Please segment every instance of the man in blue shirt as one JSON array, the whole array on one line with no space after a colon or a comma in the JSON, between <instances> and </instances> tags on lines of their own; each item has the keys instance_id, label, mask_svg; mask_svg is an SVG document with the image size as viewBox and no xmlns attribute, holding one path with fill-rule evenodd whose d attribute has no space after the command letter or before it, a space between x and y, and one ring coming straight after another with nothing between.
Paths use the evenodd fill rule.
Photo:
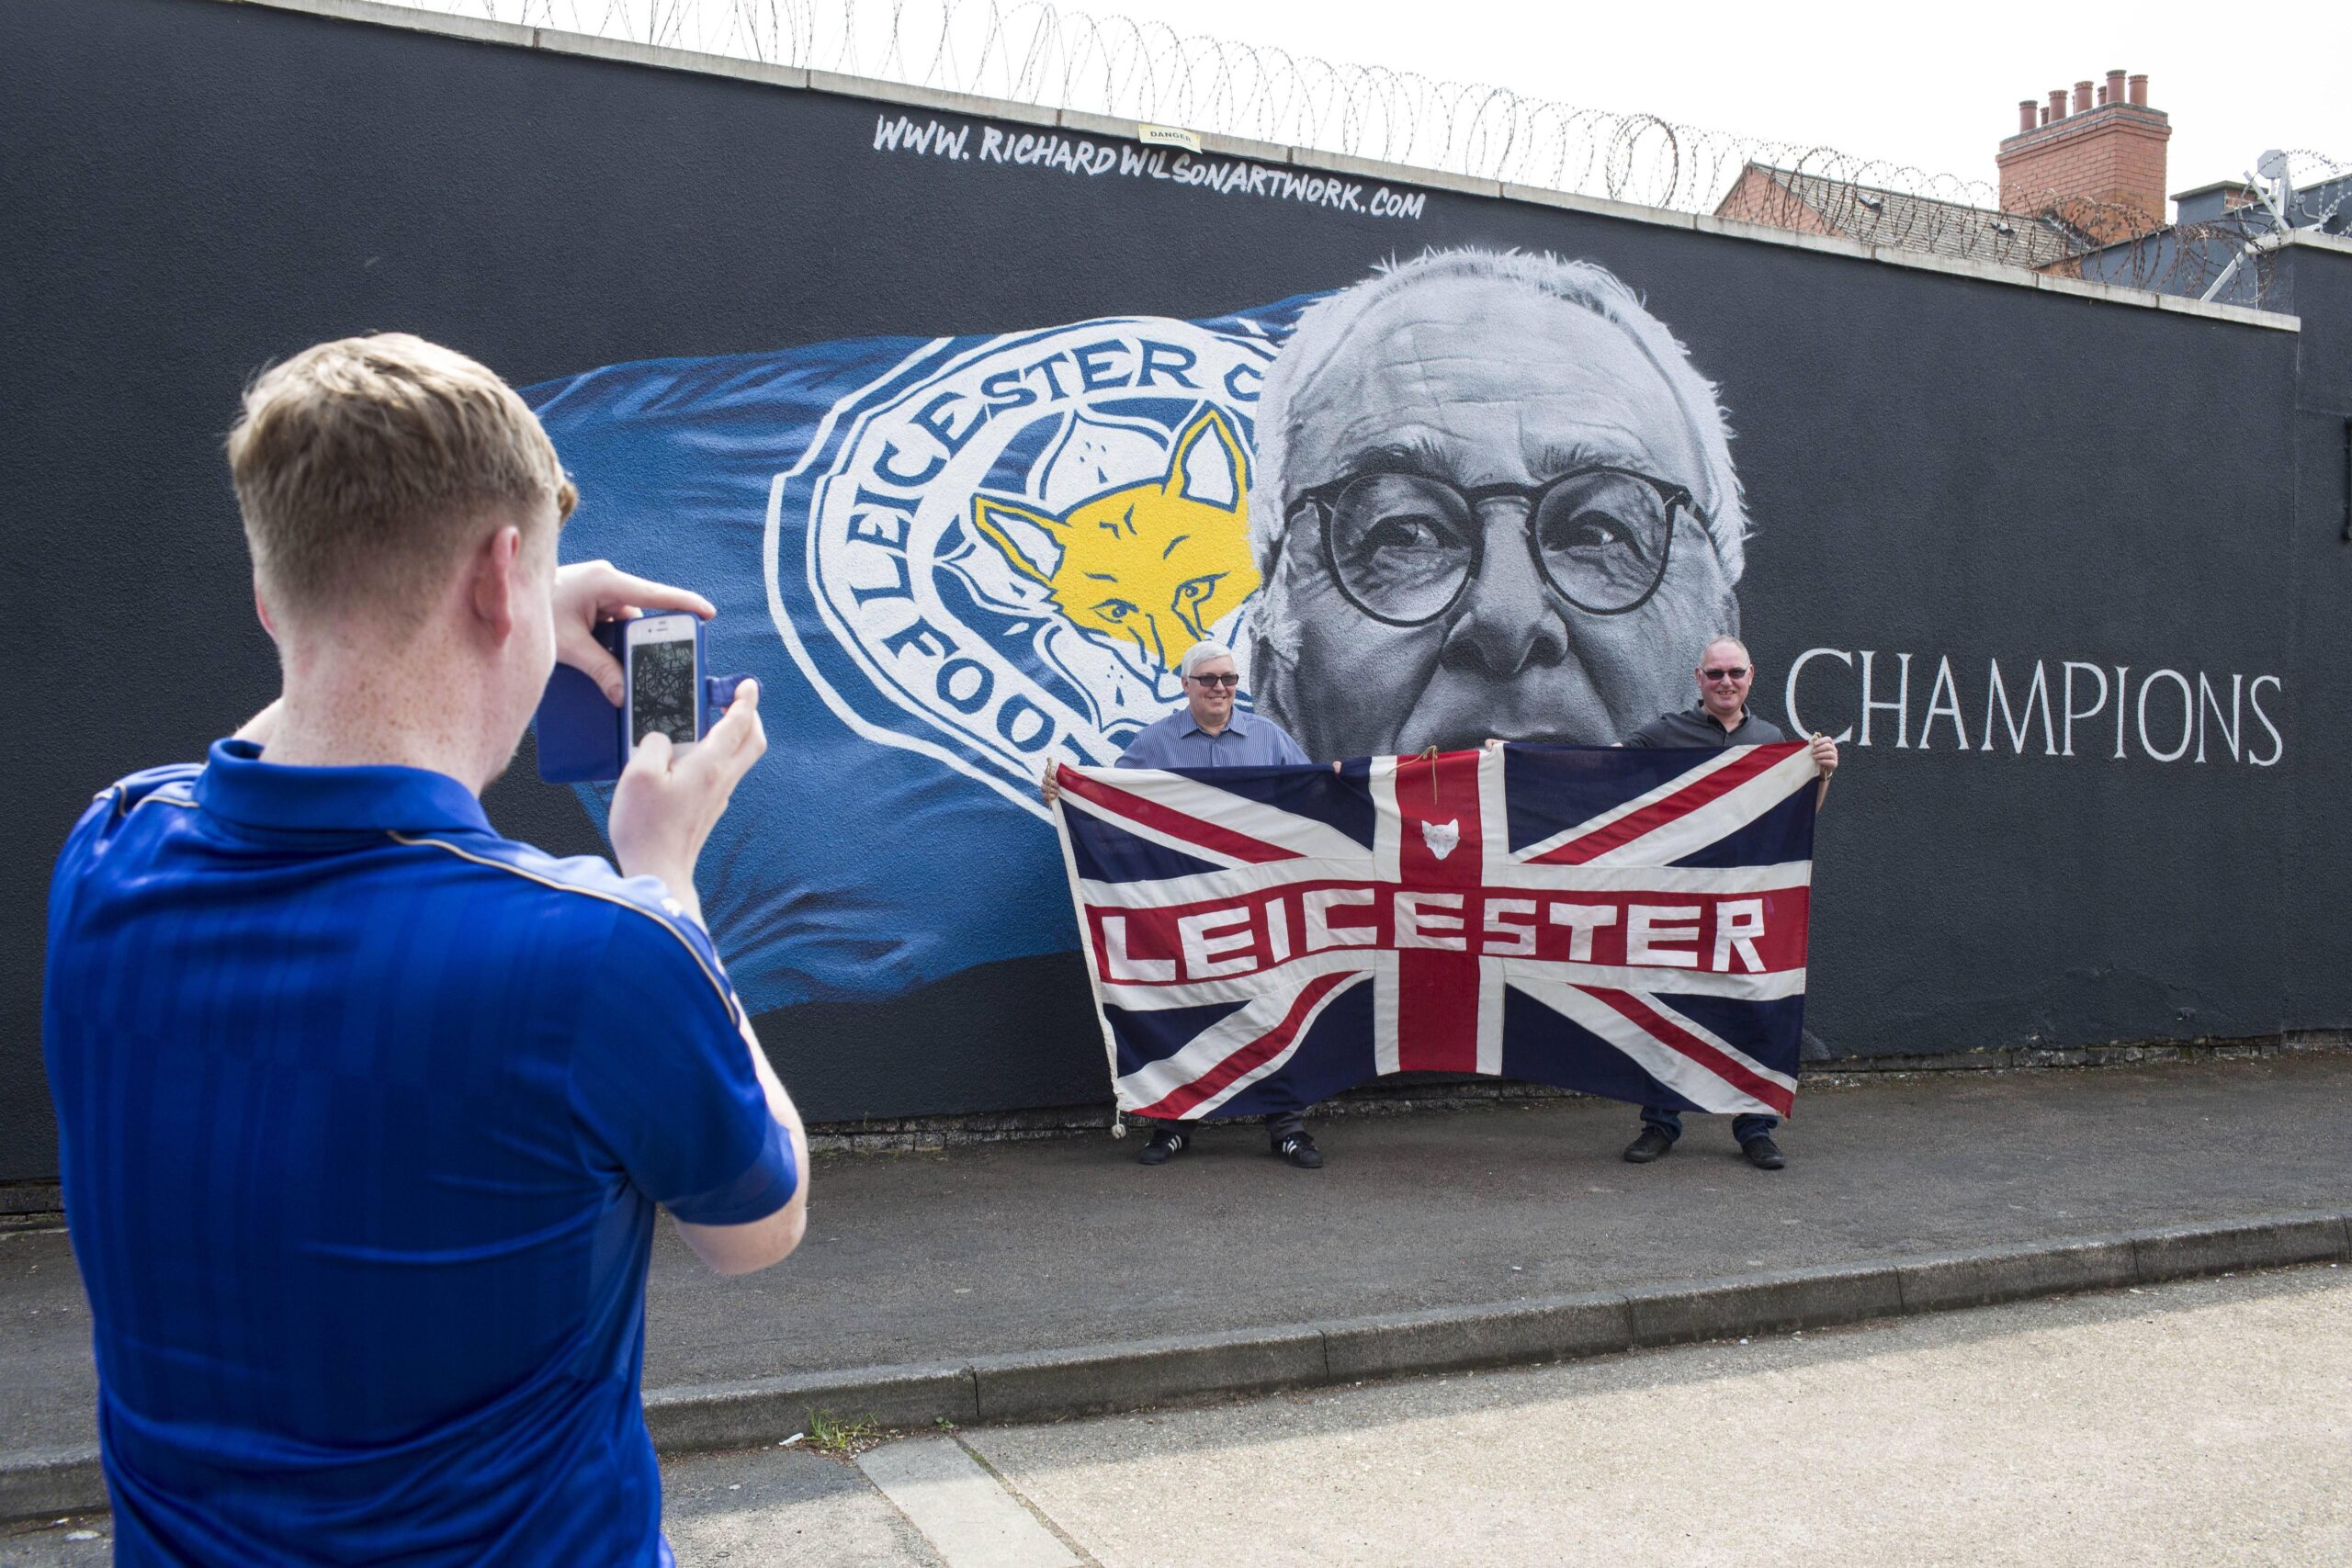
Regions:
<instances>
[{"instance_id":1,"label":"man in blue shirt","mask_svg":"<svg viewBox=\"0 0 2352 1568\"><path fill-rule=\"evenodd\" d=\"M1186 705L1143 728L1116 761L1118 767L1147 769L1204 769L1225 767L1306 766L1312 762L1291 736L1268 717L1237 711L1236 699L1239 680L1232 649L1220 642L1202 641L1186 652L1177 668L1187 697ZM1302 1168L1319 1168L1324 1157L1305 1128L1304 1105L1270 1112L1264 1117L1273 1154ZM1139 1158L1147 1166L1163 1165L1188 1145L1193 1123L1159 1120ZM1043 781L1043 796L1050 807L1060 794L1050 766Z\"/></svg>"},{"instance_id":2,"label":"man in blue shirt","mask_svg":"<svg viewBox=\"0 0 2352 1568\"><path fill-rule=\"evenodd\" d=\"M648 738L616 786L609 824L616 862L553 859L495 832L476 796L507 764L559 658L620 694L620 671L593 637L595 622L657 606L712 614L698 597L594 565L557 569L557 536L574 493L530 410L490 370L417 338L390 335L321 344L260 377L229 443L262 615L281 654L282 696L203 762L137 773L102 792L67 841L51 890L43 1027L71 1235L93 1309L102 1454L115 1510L118 1563L663 1564L659 1479L640 1404L645 1278L657 1203L671 1210L688 1246L723 1273L762 1269L793 1250L805 1228L805 1138L702 925L692 872L731 790L765 748L751 687L698 744Z\"/></svg>"}]
</instances>

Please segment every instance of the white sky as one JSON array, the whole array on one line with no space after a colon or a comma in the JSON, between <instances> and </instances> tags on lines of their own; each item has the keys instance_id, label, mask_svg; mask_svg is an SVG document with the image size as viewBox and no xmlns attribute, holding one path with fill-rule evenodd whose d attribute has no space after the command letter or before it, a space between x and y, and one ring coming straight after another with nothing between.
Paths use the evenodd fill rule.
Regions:
<instances>
[{"instance_id":1,"label":"white sky","mask_svg":"<svg viewBox=\"0 0 2352 1568\"><path fill-rule=\"evenodd\" d=\"M1182 31L1279 45L1293 51L1505 86L1517 93L1770 140L1826 145L1855 155L1994 183L1996 142L2016 129L2016 102L2118 68L2151 75L2150 105L2171 115L2168 182L2173 191L2243 175L2265 147L2312 148L2352 165L2352 0L2180 5L2165 0L2117 0L2084 5L1904 5L1895 0L1802 0L1769 6L1703 0L1621 0L1606 6L1518 0L1071 0L1070 7L1163 22Z\"/></svg>"}]
</instances>

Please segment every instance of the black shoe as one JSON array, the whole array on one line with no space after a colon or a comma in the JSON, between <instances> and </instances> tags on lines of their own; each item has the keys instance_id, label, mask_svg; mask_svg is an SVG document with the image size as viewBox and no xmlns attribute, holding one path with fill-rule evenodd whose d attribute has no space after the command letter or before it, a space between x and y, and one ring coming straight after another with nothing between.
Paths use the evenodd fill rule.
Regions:
<instances>
[{"instance_id":1,"label":"black shoe","mask_svg":"<svg viewBox=\"0 0 2352 1568\"><path fill-rule=\"evenodd\" d=\"M1166 1163L1188 1145L1190 1134L1180 1128L1161 1123L1155 1127L1148 1143L1138 1156L1138 1162L1145 1166L1159 1166Z\"/></svg>"},{"instance_id":2,"label":"black shoe","mask_svg":"<svg viewBox=\"0 0 2352 1568\"><path fill-rule=\"evenodd\" d=\"M1640 1134L1624 1149L1623 1157L1629 1163L1646 1164L1664 1156L1673 1146L1674 1139L1657 1128L1645 1126Z\"/></svg>"},{"instance_id":3,"label":"black shoe","mask_svg":"<svg viewBox=\"0 0 2352 1568\"><path fill-rule=\"evenodd\" d=\"M1741 1144L1742 1151L1749 1162L1759 1169L1775 1170L1783 1168L1787 1163L1783 1154L1770 1135L1760 1134Z\"/></svg>"},{"instance_id":4,"label":"black shoe","mask_svg":"<svg viewBox=\"0 0 2352 1568\"><path fill-rule=\"evenodd\" d=\"M1320 1168L1324 1163L1324 1157L1309 1135L1302 1132L1286 1135L1273 1144L1272 1152L1295 1167L1308 1169Z\"/></svg>"}]
</instances>

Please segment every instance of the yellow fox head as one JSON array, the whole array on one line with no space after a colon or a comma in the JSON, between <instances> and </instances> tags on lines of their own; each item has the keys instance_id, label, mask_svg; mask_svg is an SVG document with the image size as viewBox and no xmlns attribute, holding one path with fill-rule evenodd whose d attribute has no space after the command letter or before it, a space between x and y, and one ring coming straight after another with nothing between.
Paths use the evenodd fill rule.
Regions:
<instances>
[{"instance_id":1,"label":"yellow fox head","mask_svg":"<svg viewBox=\"0 0 2352 1568\"><path fill-rule=\"evenodd\" d=\"M1250 461L1226 416L1207 407L1176 437L1164 475L1081 502L1057 515L1011 500L976 493L970 508L971 524L1021 572L1046 587L1054 606L1080 629L1135 644L1148 668L1165 671L1260 584L1249 546L1246 510ZM1049 542L1057 551L1051 562L1024 537ZM1202 490L1232 501L1198 498Z\"/></svg>"}]
</instances>

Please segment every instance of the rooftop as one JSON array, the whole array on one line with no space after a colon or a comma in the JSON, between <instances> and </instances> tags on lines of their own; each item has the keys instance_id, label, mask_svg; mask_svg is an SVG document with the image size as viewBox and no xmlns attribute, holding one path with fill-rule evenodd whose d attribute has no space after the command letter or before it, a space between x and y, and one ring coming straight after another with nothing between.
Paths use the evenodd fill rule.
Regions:
<instances>
[{"instance_id":1,"label":"rooftop","mask_svg":"<svg viewBox=\"0 0 2352 1568\"><path fill-rule=\"evenodd\" d=\"M1862 243L2015 265L2037 271L2072 258L2093 247L2084 236L2052 218L2007 212L1973 204L1859 185L1818 175L1751 162L1716 209L1717 215L1808 227L1787 220L1809 213L1823 230ZM1767 212L1775 197L1757 188L1760 183L1774 187L1798 210L1780 215Z\"/></svg>"}]
</instances>

